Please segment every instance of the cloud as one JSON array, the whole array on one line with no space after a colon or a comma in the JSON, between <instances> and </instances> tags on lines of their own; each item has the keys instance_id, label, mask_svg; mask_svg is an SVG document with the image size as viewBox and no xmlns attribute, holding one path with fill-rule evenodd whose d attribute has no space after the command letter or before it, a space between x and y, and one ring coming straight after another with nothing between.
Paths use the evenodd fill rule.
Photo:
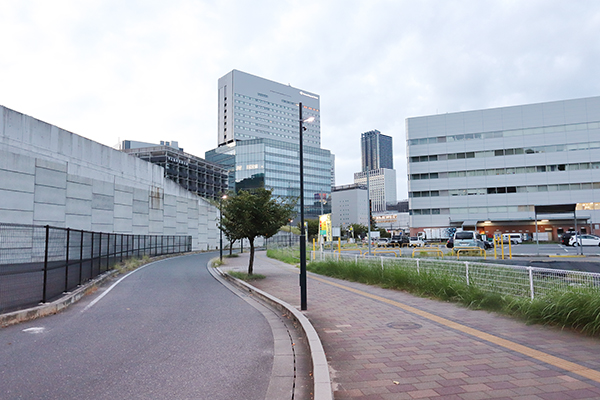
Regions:
<instances>
[{"instance_id":1,"label":"cloud","mask_svg":"<svg viewBox=\"0 0 600 400\"><path fill-rule=\"evenodd\" d=\"M199 155L216 146L217 80L233 68L320 94L322 145L336 154L337 185L353 182L353 173L360 170L360 134L374 128L394 138L394 160L398 178L398 198L407 198L405 124L407 117L599 95L600 85L597 75L600 52L600 4L592 1L569 2L545 0L517 1L373 1L259 0L252 2L230 0L196 1L189 0L157 1L75 0L33 1L3 0L0 16L0 33L5 39L0 57L0 104L111 146L124 139L152 141L177 140L190 153Z\"/></svg>"}]
</instances>

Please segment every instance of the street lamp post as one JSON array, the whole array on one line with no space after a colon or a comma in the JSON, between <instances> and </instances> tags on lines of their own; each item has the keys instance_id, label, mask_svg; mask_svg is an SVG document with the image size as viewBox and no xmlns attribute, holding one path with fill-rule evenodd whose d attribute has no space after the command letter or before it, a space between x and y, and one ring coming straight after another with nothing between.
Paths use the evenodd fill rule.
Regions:
<instances>
[{"instance_id":1,"label":"street lamp post","mask_svg":"<svg viewBox=\"0 0 600 400\"><path fill-rule=\"evenodd\" d=\"M306 235L304 215L304 174L303 151L303 133L304 129L303 122L312 122L315 117L310 117L305 120L303 118L303 109L301 101L299 104L299 154L300 176L300 210L301 224L300 247L300 278L301 310L307 310L307 283L306 260Z\"/></svg>"},{"instance_id":2,"label":"street lamp post","mask_svg":"<svg viewBox=\"0 0 600 400\"><path fill-rule=\"evenodd\" d=\"M219 208L220 216L219 214L220 220L220 227L219 225L220 231L220 260L222 263L223 255L223 238L222 219L222 204L223 200L227 198L227 195L223 195L220 199L219 206L220 204Z\"/></svg>"}]
</instances>

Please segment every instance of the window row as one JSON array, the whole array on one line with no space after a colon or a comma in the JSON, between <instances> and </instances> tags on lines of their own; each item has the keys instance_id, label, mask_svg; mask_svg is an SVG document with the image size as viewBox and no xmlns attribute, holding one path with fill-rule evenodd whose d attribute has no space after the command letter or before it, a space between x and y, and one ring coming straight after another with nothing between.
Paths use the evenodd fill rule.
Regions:
<instances>
[{"instance_id":1,"label":"window row","mask_svg":"<svg viewBox=\"0 0 600 400\"><path fill-rule=\"evenodd\" d=\"M482 151L466 152L432 155L414 156L410 157L410 162L427 162L445 160L463 159L482 158L498 156L519 155L526 154L547 153L582 150L596 149L600 149L600 142L583 142L585 143L580 143L560 145L553 145L522 148L503 149Z\"/></svg>"},{"instance_id":2,"label":"window row","mask_svg":"<svg viewBox=\"0 0 600 400\"><path fill-rule=\"evenodd\" d=\"M269 129L274 131L278 131L283 132L289 135L285 137L293 138L298 137L298 132L295 130L280 128L269 124L265 124L258 122L249 121L242 119L236 118L235 121L237 123L242 123L247 125L256 126L260 128ZM304 134L302 138L314 139L318 139L318 135ZM259 119L241 114L237 115L260 121ZM285 124L279 124L277 125L290 126ZM269 122L268 120L264 120L262 121ZM291 134L293 136L288 136Z\"/></svg>"},{"instance_id":3,"label":"window row","mask_svg":"<svg viewBox=\"0 0 600 400\"><path fill-rule=\"evenodd\" d=\"M507 206L485 207L470 207L448 208L415 209L409 210L409 215L424 215L457 214L484 214L486 215L496 213L505 213L528 212L534 212L534 206L530 205L521 205L517 206Z\"/></svg>"},{"instance_id":4,"label":"window row","mask_svg":"<svg viewBox=\"0 0 600 400\"><path fill-rule=\"evenodd\" d=\"M297 139L296 137L274 133L260 129L252 128L240 125L235 125L235 129L239 131L240 130L244 130L248 131L255 132L271 136L284 138L289 139ZM244 137L252 139L256 139L257 137L253 135L247 135L241 134L236 132L236 135L240 137ZM314 144L318 146L320 142L313 140L305 139L303 143L310 143Z\"/></svg>"},{"instance_id":5,"label":"window row","mask_svg":"<svg viewBox=\"0 0 600 400\"><path fill-rule=\"evenodd\" d=\"M562 164L522 167L497 168L460 171L454 171L434 173L412 174L409 177L410 180L417 180L453 178L459 177L482 176L507 175L529 173L567 171L594 169L600 169L600 162L586 162L582 163Z\"/></svg>"},{"instance_id":6,"label":"window row","mask_svg":"<svg viewBox=\"0 0 600 400\"><path fill-rule=\"evenodd\" d=\"M560 184L540 185L518 186L499 187L460 189L425 191L419 191L409 192L409 197L413 198L455 196L486 195L497 194L526 193L547 192L564 191L583 190L600 189L600 182L591 182L589 183L580 183Z\"/></svg>"},{"instance_id":7,"label":"window row","mask_svg":"<svg viewBox=\"0 0 600 400\"><path fill-rule=\"evenodd\" d=\"M520 205L518 206L508 206L486 207L471 207L449 208L415 209L408 211L412 215L426 215L449 214L485 214L485 215L497 213L534 212L534 205ZM600 203L596 202L592 202L590 203L578 203L576 209L579 210L600 210Z\"/></svg>"},{"instance_id":8,"label":"window row","mask_svg":"<svg viewBox=\"0 0 600 400\"><path fill-rule=\"evenodd\" d=\"M279 108L291 111L297 111L297 108L294 108L276 103L271 102L264 100L236 93L235 96L236 97L257 102L257 103L266 104L272 107Z\"/></svg>"},{"instance_id":9,"label":"window row","mask_svg":"<svg viewBox=\"0 0 600 400\"><path fill-rule=\"evenodd\" d=\"M487 132L444 136L432 137L428 138L412 139L408 140L408 146L417 145L438 143L482 139L489 139L507 137L524 136L528 135L554 133L579 131L591 129L596 129L600 128L600 122L591 122L587 123L570 124L533 128L519 129Z\"/></svg>"}]
</instances>

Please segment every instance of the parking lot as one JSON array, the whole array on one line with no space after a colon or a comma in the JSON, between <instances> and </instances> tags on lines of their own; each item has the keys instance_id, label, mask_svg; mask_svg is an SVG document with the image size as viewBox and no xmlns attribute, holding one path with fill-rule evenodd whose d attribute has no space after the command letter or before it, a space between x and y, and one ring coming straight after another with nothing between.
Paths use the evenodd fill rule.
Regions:
<instances>
[{"instance_id":1,"label":"parking lot","mask_svg":"<svg viewBox=\"0 0 600 400\"><path fill-rule=\"evenodd\" d=\"M566 246L561 244L551 243L540 243L539 246L536 244L525 243L527 244L514 244L510 246L511 254L521 256L523 255L534 256L538 255L543 256L576 256L582 254L586 256L600 256L600 246L584 246L578 247ZM505 254L509 250L509 246L504 244ZM490 250L488 250L489 255Z\"/></svg>"},{"instance_id":2,"label":"parking lot","mask_svg":"<svg viewBox=\"0 0 600 400\"><path fill-rule=\"evenodd\" d=\"M600 273L600 246L589 246L575 247L554 243L525 243L521 244L504 244L504 260L502 254L501 248L496 248L496 257L494 257L494 249L487 249L485 261L491 263L506 264L568 270L575 270ZM425 252L423 247L404 247L400 248L380 247L373 245L371 255L379 257L397 257L400 249L402 257L412 257L414 251L414 257L427 258L438 256L435 252ZM443 253L445 259L457 259L452 250L441 244L426 245L439 248ZM350 255L359 255L359 249L346 249L343 254ZM460 256L460 259L482 259L482 257L475 257L474 253L469 255ZM367 251L366 246L360 249L360 255L364 255ZM326 249L325 252L331 252L331 249Z\"/></svg>"}]
</instances>

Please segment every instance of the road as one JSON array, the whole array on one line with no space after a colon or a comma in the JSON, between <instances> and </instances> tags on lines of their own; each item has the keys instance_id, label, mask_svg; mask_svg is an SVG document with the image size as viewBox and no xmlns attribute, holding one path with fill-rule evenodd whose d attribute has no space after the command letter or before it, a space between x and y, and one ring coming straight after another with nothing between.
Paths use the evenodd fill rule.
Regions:
<instances>
[{"instance_id":1,"label":"road","mask_svg":"<svg viewBox=\"0 0 600 400\"><path fill-rule=\"evenodd\" d=\"M57 315L13 326L0 330L0 399L265 399L273 362L273 335L269 324L258 310L223 286L208 273L205 265L214 254L206 253L162 260L138 269L111 289L104 288Z\"/></svg>"}]
</instances>

